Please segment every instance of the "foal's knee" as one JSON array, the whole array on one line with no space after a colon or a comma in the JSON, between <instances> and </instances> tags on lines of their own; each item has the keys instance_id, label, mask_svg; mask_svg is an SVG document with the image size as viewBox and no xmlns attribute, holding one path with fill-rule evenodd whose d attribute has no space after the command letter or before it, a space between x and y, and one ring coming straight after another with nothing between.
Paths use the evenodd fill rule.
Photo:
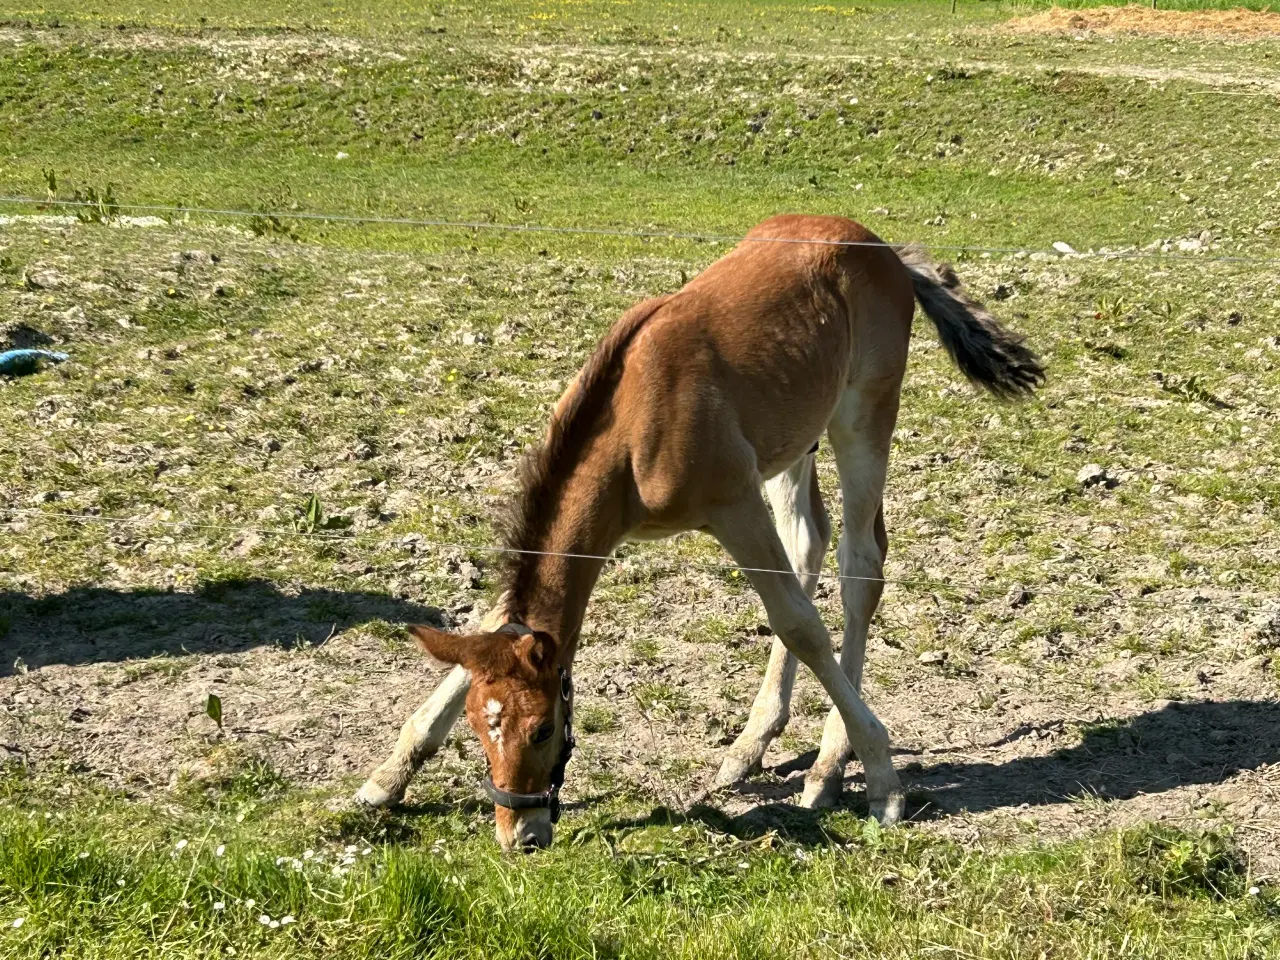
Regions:
<instances>
[{"instance_id":1,"label":"foal's knee","mask_svg":"<svg viewBox=\"0 0 1280 960\"><path fill-rule=\"evenodd\" d=\"M883 566L884 552L876 541L864 536L856 538L847 534L839 544L837 555L839 571L842 577L841 590L846 600L854 596L863 596L869 589L878 592L883 589Z\"/></svg>"},{"instance_id":2,"label":"foal's knee","mask_svg":"<svg viewBox=\"0 0 1280 960\"><path fill-rule=\"evenodd\" d=\"M770 624L789 650L802 662L811 667L815 661L832 654L829 634L816 608L810 607L809 611L798 611L776 618L778 622Z\"/></svg>"}]
</instances>

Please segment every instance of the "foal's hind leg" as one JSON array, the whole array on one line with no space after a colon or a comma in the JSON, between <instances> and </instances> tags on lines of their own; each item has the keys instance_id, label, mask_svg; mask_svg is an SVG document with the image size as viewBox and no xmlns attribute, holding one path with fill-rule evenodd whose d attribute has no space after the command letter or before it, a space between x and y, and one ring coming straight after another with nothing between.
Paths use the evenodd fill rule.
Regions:
<instances>
[{"instance_id":1,"label":"foal's hind leg","mask_svg":"<svg viewBox=\"0 0 1280 960\"><path fill-rule=\"evenodd\" d=\"M830 541L831 528L818 485L815 455L806 455L789 469L765 484L774 512L776 529L781 539L792 569L797 571L806 594L812 596L818 581L817 574ZM780 638L775 638L764 680L755 700L746 726L726 755L715 782L721 786L736 782L759 766L770 742L783 731L788 721L790 701L798 662Z\"/></svg>"},{"instance_id":2,"label":"foal's hind leg","mask_svg":"<svg viewBox=\"0 0 1280 960\"><path fill-rule=\"evenodd\" d=\"M862 701L855 687L836 662L829 635L818 612L794 575L762 572L783 569L787 559L781 540L772 528L763 499L755 489L735 505L718 510L710 525L712 531L739 565L749 568L747 574L764 602L771 625L786 647L812 670L835 703L854 748L864 764L868 798L872 815L886 824L900 820L904 804L899 782L890 760L888 732Z\"/></svg>"},{"instance_id":3,"label":"foal's hind leg","mask_svg":"<svg viewBox=\"0 0 1280 960\"><path fill-rule=\"evenodd\" d=\"M883 592L883 563L888 545L881 504L898 401L897 391L879 392L874 399L852 389L847 390L828 428L840 475L843 505L843 527L838 554L845 627L839 666L860 694L868 629ZM839 710L833 709L828 715L818 759L808 773L801 803L807 807L830 806L838 800L842 788L844 771L852 750Z\"/></svg>"}]
</instances>

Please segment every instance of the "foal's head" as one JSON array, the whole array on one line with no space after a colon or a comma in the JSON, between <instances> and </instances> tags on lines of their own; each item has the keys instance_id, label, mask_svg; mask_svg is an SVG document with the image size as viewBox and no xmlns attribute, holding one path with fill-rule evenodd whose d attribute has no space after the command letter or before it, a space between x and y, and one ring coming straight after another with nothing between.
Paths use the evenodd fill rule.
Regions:
<instances>
[{"instance_id":1,"label":"foal's head","mask_svg":"<svg viewBox=\"0 0 1280 960\"><path fill-rule=\"evenodd\" d=\"M486 788L495 803L497 840L505 850L529 850L549 846L559 806L558 792L573 739L570 721L572 692L567 673L558 668L556 642L549 634L508 627L497 632L462 636L414 625L409 629L422 649L437 660L465 667L472 676L466 703L467 719L484 747L491 776Z\"/></svg>"}]
</instances>

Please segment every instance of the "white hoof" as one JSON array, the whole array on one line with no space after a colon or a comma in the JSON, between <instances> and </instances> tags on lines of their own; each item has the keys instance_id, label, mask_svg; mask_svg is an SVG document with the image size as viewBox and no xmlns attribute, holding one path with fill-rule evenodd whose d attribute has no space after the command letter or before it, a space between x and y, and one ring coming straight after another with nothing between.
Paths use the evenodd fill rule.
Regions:
<instances>
[{"instance_id":1,"label":"white hoof","mask_svg":"<svg viewBox=\"0 0 1280 960\"><path fill-rule=\"evenodd\" d=\"M729 754L723 761L715 780L715 788L721 788L731 786L739 782L760 769L760 760L753 761L749 758L742 758Z\"/></svg>"},{"instance_id":2,"label":"white hoof","mask_svg":"<svg viewBox=\"0 0 1280 960\"><path fill-rule=\"evenodd\" d=\"M394 794L371 779L366 781L356 794L356 802L366 807L376 809L389 807L399 803L404 794Z\"/></svg>"},{"instance_id":3,"label":"white hoof","mask_svg":"<svg viewBox=\"0 0 1280 960\"><path fill-rule=\"evenodd\" d=\"M878 776L874 775L872 770L864 767L867 785L867 793L871 817L885 826L891 826L901 821L905 811L905 796L896 772L889 766Z\"/></svg>"},{"instance_id":4,"label":"white hoof","mask_svg":"<svg viewBox=\"0 0 1280 960\"><path fill-rule=\"evenodd\" d=\"M824 809L834 807L839 800L843 789L842 775L829 778L819 779L806 779L800 803L801 807L808 809Z\"/></svg>"},{"instance_id":5,"label":"white hoof","mask_svg":"<svg viewBox=\"0 0 1280 960\"><path fill-rule=\"evenodd\" d=\"M905 812L905 796L900 789L892 792L885 798L870 799L870 816L884 826L893 826L901 821Z\"/></svg>"}]
</instances>

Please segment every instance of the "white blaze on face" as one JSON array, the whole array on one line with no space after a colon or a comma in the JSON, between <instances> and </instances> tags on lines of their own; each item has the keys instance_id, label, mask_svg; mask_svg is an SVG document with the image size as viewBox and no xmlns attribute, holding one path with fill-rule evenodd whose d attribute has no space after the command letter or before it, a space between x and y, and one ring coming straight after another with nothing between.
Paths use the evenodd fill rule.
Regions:
<instances>
[{"instance_id":1,"label":"white blaze on face","mask_svg":"<svg viewBox=\"0 0 1280 960\"><path fill-rule=\"evenodd\" d=\"M503 706L501 702L491 698L486 702L485 711L489 726L487 733L501 755L503 751L501 717Z\"/></svg>"}]
</instances>

